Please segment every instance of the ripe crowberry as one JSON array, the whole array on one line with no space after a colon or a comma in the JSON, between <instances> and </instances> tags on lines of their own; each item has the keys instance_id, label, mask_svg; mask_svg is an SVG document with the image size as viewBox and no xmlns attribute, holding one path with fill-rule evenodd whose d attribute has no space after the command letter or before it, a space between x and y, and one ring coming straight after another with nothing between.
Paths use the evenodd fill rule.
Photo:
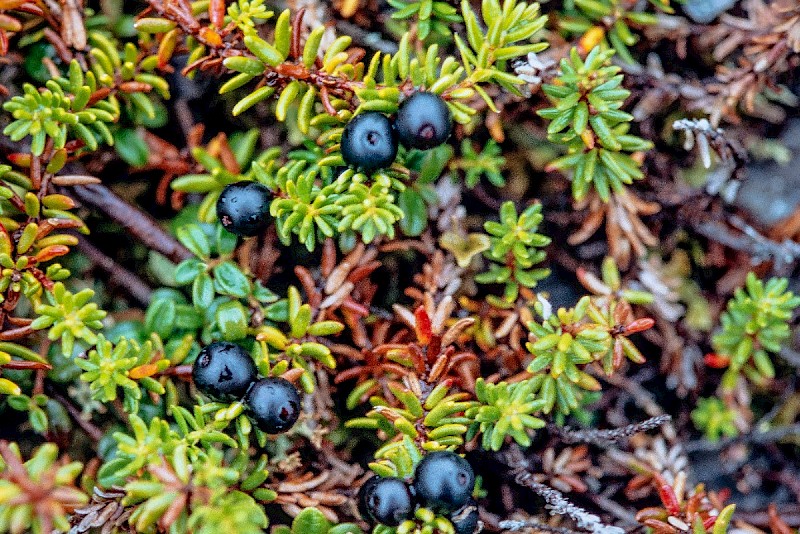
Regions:
<instances>
[{"instance_id":1,"label":"ripe crowberry","mask_svg":"<svg viewBox=\"0 0 800 534\"><path fill-rule=\"evenodd\" d=\"M470 499L466 505L452 514L449 518L454 528L456 534L474 534L478 525L479 516L477 504L473 499Z\"/></svg>"},{"instance_id":2,"label":"ripe crowberry","mask_svg":"<svg viewBox=\"0 0 800 534\"><path fill-rule=\"evenodd\" d=\"M445 451L438 451L427 454L416 468L414 486L417 497L423 506L437 512L445 514L451 513L463 507L469 500L474 489L475 479L474 473L468 462L453 452Z\"/></svg>"},{"instance_id":3,"label":"ripe crowberry","mask_svg":"<svg viewBox=\"0 0 800 534\"><path fill-rule=\"evenodd\" d=\"M355 117L345 126L341 140L341 151L343 159L348 165L359 168L366 172L372 171L390 166L395 159L398 149L398 145L396 132L390 120L384 114L372 111L359 114Z\"/></svg>"},{"instance_id":4,"label":"ripe crowberry","mask_svg":"<svg viewBox=\"0 0 800 534\"><path fill-rule=\"evenodd\" d=\"M245 403L259 428L269 434L277 434L289 430L296 422L300 414L300 396L294 385L282 378L269 377L261 379L252 386L245 397Z\"/></svg>"},{"instance_id":5,"label":"ripe crowberry","mask_svg":"<svg viewBox=\"0 0 800 534\"><path fill-rule=\"evenodd\" d=\"M218 400L237 399L243 396L252 382L257 378L257 370L253 359L241 346L228 342L214 342L201 350L193 366L192 374L195 385L203 393L210 397Z\"/></svg>"},{"instance_id":6,"label":"ripe crowberry","mask_svg":"<svg viewBox=\"0 0 800 534\"><path fill-rule=\"evenodd\" d=\"M366 522L371 520L367 503L367 499L374 485L380 480L380 476L373 476L363 483L359 489L357 497L357 505L359 513Z\"/></svg>"},{"instance_id":7,"label":"ripe crowberry","mask_svg":"<svg viewBox=\"0 0 800 534\"><path fill-rule=\"evenodd\" d=\"M400 142L407 148L428 149L438 146L445 142L452 132L452 116L447 105L441 97L433 93L427 92L416 92L404 101L399 108L395 124Z\"/></svg>"},{"instance_id":8,"label":"ripe crowberry","mask_svg":"<svg viewBox=\"0 0 800 534\"><path fill-rule=\"evenodd\" d=\"M269 189L259 183L248 181L241 181L226 186L218 198L216 206L218 218L225 229L234 234L247 237L256 235L266 228L270 220L270 203L273 196Z\"/></svg>"},{"instance_id":9,"label":"ripe crowberry","mask_svg":"<svg viewBox=\"0 0 800 534\"><path fill-rule=\"evenodd\" d=\"M393 477L374 477L363 485L359 493L359 508L363 516L367 517L376 522L388 526L397 526L405 520L411 518L414 512L415 505L410 487L403 480Z\"/></svg>"}]
</instances>

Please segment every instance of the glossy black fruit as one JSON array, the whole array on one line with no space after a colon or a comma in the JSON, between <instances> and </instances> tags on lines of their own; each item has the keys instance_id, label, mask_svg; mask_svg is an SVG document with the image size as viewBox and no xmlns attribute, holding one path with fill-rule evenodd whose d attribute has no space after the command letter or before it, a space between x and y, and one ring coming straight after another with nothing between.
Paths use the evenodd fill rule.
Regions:
<instances>
[{"instance_id":1,"label":"glossy black fruit","mask_svg":"<svg viewBox=\"0 0 800 534\"><path fill-rule=\"evenodd\" d=\"M351 166L369 172L390 166L394 162L398 149L397 134L390 120L380 112L365 112L356 116L345 126L341 140L341 151L344 161Z\"/></svg>"},{"instance_id":2,"label":"glossy black fruit","mask_svg":"<svg viewBox=\"0 0 800 534\"><path fill-rule=\"evenodd\" d=\"M468 462L453 452L439 451L427 454L416 468L414 486L417 497L421 505L439 513L448 514L460 509L468 502L474 489L475 479L474 473Z\"/></svg>"},{"instance_id":3,"label":"glossy black fruit","mask_svg":"<svg viewBox=\"0 0 800 534\"><path fill-rule=\"evenodd\" d=\"M282 378L269 377L261 379L252 386L245 397L245 403L249 410L252 417L261 430L269 434L275 434L287 431L294 425L300 415L301 407L300 395L294 385Z\"/></svg>"},{"instance_id":4,"label":"glossy black fruit","mask_svg":"<svg viewBox=\"0 0 800 534\"><path fill-rule=\"evenodd\" d=\"M372 519L367 506L367 499L371 491L371 490L380 479L378 476L373 476L366 481L365 481L359 489L357 496L357 505L359 513L364 521L371 521Z\"/></svg>"},{"instance_id":5,"label":"glossy black fruit","mask_svg":"<svg viewBox=\"0 0 800 534\"><path fill-rule=\"evenodd\" d=\"M359 495L359 508L362 514L375 522L388 526L397 526L405 520L413 516L415 505L410 487L403 480L393 477L374 477L363 485Z\"/></svg>"},{"instance_id":6,"label":"glossy black fruit","mask_svg":"<svg viewBox=\"0 0 800 534\"><path fill-rule=\"evenodd\" d=\"M424 92L416 92L400 104L395 123L400 142L407 148L428 149L438 146L445 142L451 134L453 125L450 111L443 99L434 93Z\"/></svg>"},{"instance_id":7,"label":"glossy black fruit","mask_svg":"<svg viewBox=\"0 0 800 534\"><path fill-rule=\"evenodd\" d=\"M216 206L218 218L225 229L232 233L242 236L253 236L263 231L268 225L270 221L270 206L273 196L269 189L259 183L248 181L242 181L225 186L218 199Z\"/></svg>"},{"instance_id":8,"label":"glossy black fruit","mask_svg":"<svg viewBox=\"0 0 800 534\"><path fill-rule=\"evenodd\" d=\"M474 534L477 529L479 517L477 503L471 498L466 505L452 514L449 518L455 530L455 534Z\"/></svg>"},{"instance_id":9,"label":"glossy black fruit","mask_svg":"<svg viewBox=\"0 0 800 534\"><path fill-rule=\"evenodd\" d=\"M257 370L253 359L241 346L228 342L214 342L201 350L193 366L192 374L195 385L203 393L214 399L220 400L237 399L243 396L251 384L257 377Z\"/></svg>"}]
</instances>

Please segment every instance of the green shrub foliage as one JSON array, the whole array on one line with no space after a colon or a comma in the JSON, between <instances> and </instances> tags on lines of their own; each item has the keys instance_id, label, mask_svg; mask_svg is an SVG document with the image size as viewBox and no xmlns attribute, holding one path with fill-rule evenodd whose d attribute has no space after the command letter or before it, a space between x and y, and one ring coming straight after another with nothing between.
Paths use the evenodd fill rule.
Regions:
<instances>
[{"instance_id":1,"label":"green shrub foliage","mask_svg":"<svg viewBox=\"0 0 800 534\"><path fill-rule=\"evenodd\" d=\"M0 1L0 52L14 46L24 55L44 54L41 65L28 66L2 105L3 147L0 169L0 410L11 409L36 448L0 440L0 533L105 532L184 533L363 534L353 505L364 471L411 480L420 461L433 450L492 455L506 448L534 450L537 433L549 425L594 422L597 403L621 374L647 360L638 335L656 323L644 315L672 294L642 276L635 281L609 255L599 276L560 258L590 291L568 303L542 289L551 273L561 218L548 216L576 201L595 200L590 223L646 176L645 155L655 144L637 134L621 62L634 63L641 30L672 10L667 1L567 0L541 14L539 3L514 0L470 2L387 0L389 51L371 51L368 37L339 34L309 9L277 11L263 0L152 1L138 16L105 5L101 14L65 1L59 35L50 3ZM690 419L709 440L735 436L740 422L730 395L738 385L766 386L779 372L773 357L789 341L792 315L800 303L785 279L759 280L753 273L729 301L711 343L722 374L720 396L699 398ZM427 151L400 147L394 163L372 172L346 166L341 149L343 129L358 114L377 111L392 121L404 99L421 89L441 96L456 126L450 140ZM261 377L285 377L302 395L299 421L283 435L268 435L255 425L247 399L209 400L192 383L192 371L202 347L217 341L236 343L252 358ZM507 169L525 159L507 152L501 119L507 112L523 121L539 121L548 169L563 172L573 188L559 207L541 203L507 180ZM130 266L146 258L149 270L141 310L113 296L105 280L80 277L91 254L123 287L141 275L85 249L85 234L107 231L93 207L123 225L128 238L147 236L148 252L132 246ZM226 185L254 181L270 190L269 229L245 240L224 229L215 207ZM242 124L242 131L221 132L211 116L198 128L180 111L187 149L173 147L172 107L187 104L180 92L187 83L210 83L229 124ZM92 174L141 173L148 181L159 170L158 200L172 199L173 217L164 225L134 208L113 183L100 184ZM373 526L376 534L454 534L456 517L420 507L397 527ZM565 56L536 85L518 73L554 42ZM725 534L733 509L727 507L715 517L696 515L694 531ZM481 221L466 212L461 193L482 204ZM662 474L637 464L638 474L659 481ZM538 101L523 118L514 106ZM567 472L561 485L581 478ZM473 497L486 496L480 481Z\"/></svg>"}]
</instances>

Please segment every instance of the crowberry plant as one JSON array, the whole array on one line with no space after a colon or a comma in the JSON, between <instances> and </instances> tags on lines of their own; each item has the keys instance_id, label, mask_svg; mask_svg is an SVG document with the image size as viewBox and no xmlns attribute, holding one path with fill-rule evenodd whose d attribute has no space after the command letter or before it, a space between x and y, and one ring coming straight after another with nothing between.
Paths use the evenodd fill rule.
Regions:
<instances>
[{"instance_id":1,"label":"crowberry plant","mask_svg":"<svg viewBox=\"0 0 800 534\"><path fill-rule=\"evenodd\" d=\"M726 534L734 518L738 529L788 534L798 525L788 496L797 473L796 294L800 208L792 195L770 196L772 191L793 191L794 176L780 176L793 165L750 164L752 158L786 163L798 158L783 125L796 122L799 41L796 1L742 1L725 16L698 1L554 0L0 0L0 534L476 534L477 532L536 530L618 534L634 519L657 534ZM729 491L707 491L703 483L731 484L730 498L750 505L747 516L725 502ZM736 459L719 470L709 458Z\"/></svg>"}]
</instances>

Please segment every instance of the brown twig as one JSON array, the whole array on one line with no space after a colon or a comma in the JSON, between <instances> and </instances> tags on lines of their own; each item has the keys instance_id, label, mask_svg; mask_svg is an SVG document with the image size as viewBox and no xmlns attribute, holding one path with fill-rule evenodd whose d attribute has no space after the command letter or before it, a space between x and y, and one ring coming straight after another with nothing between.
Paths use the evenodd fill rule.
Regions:
<instances>
[{"instance_id":1,"label":"brown twig","mask_svg":"<svg viewBox=\"0 0 800 534\"><path fill-rule=\"evenodd\" d=\"M779 272L784 271L794 264L800 257L800 245L787 239L782 242L773 241L766 237L737 217L733 216L729 219L742 233L737 235L726 225L721 222L711 221L698 222L694 227L697 232L706 237L733 249L749 254L754 264L770 260L774 262L774 269Z\"/></svg>"},{"instance_id":2,"label":"brown twig","mask_svg":"<svg viewBox=\"0 0 800 534\"><path fill-rule=\"evenodd\" d=\"M29 325L11 329L0 332L0 341L7 341L19 339L26 337L32 334L34 329Z\"/></svg>"},{"instance_id":3,"label":"brown twig","mask_svg":"<svg viewBox=\"0 0 800 534\"><path fill-rule=\"evenodd\" d=\"M103 185L74 186L70 191L82 202L97 208L124 227L127 231L138 239L149 248L160 253L176 263L192 257L191 252L165 231L152 216L130 204Z\"/></svg>"},{"instance_id":4,"label":"brown twig","mask_svg":"<svg viewBox=\"0 0 800 534\"><path fill-rule=\"evenodd\" d=\"M773 443L793 436L800 437L800 423L788 425L763 432L753 432L746 434L713 442L704 439L687 442L684 447L687 453L700 452L712 452L721 450L731 445L738 443L742 443L756 445L763 445Z\"/></svg>"},{"instance_id":5,"label":"brown twig","mask_svg":"<svg viewBox=\"0 0 800 534\"><path fill-rule=\"evenodd\" d=\"M109 274L109 281L116 286L125 290L132 297L141 304L147 305L150 301L153 291L151 288L134 273L124 268L84 238L80 238L78 245L78 249L88 257L90 261Z\"/></svg>"},{"instance_id":6,"label":"brown twig","mask_svg":"<svg viewBox=\"0 0 800 534\"><path fill-rule=\"evenodd\" d=\"M741 520L751 525L761 528L768 528L770 519L768 512L764 511L741 510L737 510L734 514L734 521ZM800 525L800 505L794 504L779 507L777 512L779 517L790 526L796 528Z\"/></svg>"},{"instance_id":7,"label":"brown twig","mask_svg":"<svg viewBox=\"0 0 800 534\"><path fill-rule=\"evenodd\" d=\"M12 370L51 370L52 366L47 363L19 360L12 360L2 365L2 368Z\"/></svg>"},{"instance_id":8,"label":"brown twig","mask_svg":"<svg viewBox=\"0 0 800 534\"><path fill-rule=\"evenodd\" d=\"M50 396L58 402L62 404L69 414L75 421L93 441L98 442L101 440L104 434L102 430L91 422L91 421L84 418L81 413L67 398L48 387Z\"/></svg>"}]
</instances>

